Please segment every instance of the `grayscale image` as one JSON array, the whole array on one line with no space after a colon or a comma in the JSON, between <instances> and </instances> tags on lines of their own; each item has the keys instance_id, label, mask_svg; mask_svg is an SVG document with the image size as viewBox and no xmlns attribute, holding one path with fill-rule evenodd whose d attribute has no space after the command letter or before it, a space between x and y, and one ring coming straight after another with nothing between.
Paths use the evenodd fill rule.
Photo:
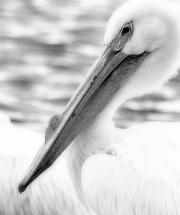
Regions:
<instances>
[{"instance_id":1,"label":"grayscale image","mask_svg":"<svg viewBox=\"0 0 180 215\"><path fill-rule=\"evenodd\" d=\"M176 215L180 215L180 57L180 0L31 0L27 1L19 0L2 0L0 6L0 187L0 215Z\"/></svg>"}]
</instances>

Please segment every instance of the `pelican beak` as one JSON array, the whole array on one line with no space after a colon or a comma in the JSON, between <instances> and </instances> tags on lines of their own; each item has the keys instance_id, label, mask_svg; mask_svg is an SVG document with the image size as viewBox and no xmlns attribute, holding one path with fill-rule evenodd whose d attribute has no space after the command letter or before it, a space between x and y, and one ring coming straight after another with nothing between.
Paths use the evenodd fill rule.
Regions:
<instances>
[{"instance_id":1,"label":"pelican beak","mask_svg":"<svg viewBox=\"0 0 180 215\"><path fill-rule=\"evenodd\" d=\"M41 148L37 154L25 177L20 184L18 188L20 192L23 192L32 181L36 179L39 175L52 165L54 162L61 154L71 143L77 136L98 114L108 103L112 97L114 93L118 90L120 86L139 66L145 57L145 53L139 56L127 56L120 50L117 51L113 49L111 45L104 47L104 48L101 54L95 62L86 77L84 81L77 90L72 98L68 104L64 112L60 122L56 130L49 140Z\"/></svg>"}]
</instances>

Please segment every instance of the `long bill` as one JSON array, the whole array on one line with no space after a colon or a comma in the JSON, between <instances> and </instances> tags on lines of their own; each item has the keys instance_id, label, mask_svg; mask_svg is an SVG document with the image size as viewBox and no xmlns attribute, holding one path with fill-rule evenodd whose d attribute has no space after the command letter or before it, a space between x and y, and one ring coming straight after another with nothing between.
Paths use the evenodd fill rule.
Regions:
<instances>
[{"instance_id":1,"label":"long bill","mask_svg":"<svg viewBox=\"0 0 180 215\"><path fill-rule=\"evenodd\" d=\"M36 179L39 175L52 165L54 162L61 154L71 143L76 137L102 110L108 103L116 92L137 69L144 59L146 57L147 53L137 56L128 56L124 54L120 51L114 51L110 45L104 48L101 54L95 62L84 81L80 86L68 104L63 114L62 119L55 132L46 144L41 147L28 171L26 175L20 184L18 188L20 192L23 192L32 181Z\"/></svg>"}]
</instances>

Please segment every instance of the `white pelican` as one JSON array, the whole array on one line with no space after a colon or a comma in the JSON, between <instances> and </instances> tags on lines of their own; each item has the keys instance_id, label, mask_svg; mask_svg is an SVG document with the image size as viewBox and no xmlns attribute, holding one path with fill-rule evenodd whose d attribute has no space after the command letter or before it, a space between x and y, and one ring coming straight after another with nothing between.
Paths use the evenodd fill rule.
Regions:
<instances>
[{"instance_id":1,"label":"white pelican","mask_svg":"<svg viewBox=\"0 0 180 215\"><path fill-rule=\"evenodd\" d=\"M125 3L115 11L108 24L104 41L104 49L85 79L67 106L58 124L56 116L50 125L50 139L42 146L29 169L27 174L18 187L22 193L32 181L36 179L22 195L18 194L16 185L29 164L24 160L6 157L1 158L1 175L0 184L1 192L0 209L1 214L81 214L112 214L129 215L133 214L144 215L169 214L167 215L180 214L180 140L179 133L180 123L149 123L135 126L126 130L115 128L112 122L112 117L117 108L128 99L151 92L159 85L175 75L180 64L179 58L180 54L180 28L178 4L166 1L140 1L134 0ZM5 171L2 165L11 166ZM17 180L13 179L14 174L18 175ZM44 174L38 177L43 171Z\"/></svg>"},{"instance_id":2,"label":"white pelican","mask_svg":"<svg viewBox=\"0 0 180 215\"><path fill-rule=\"evenodd\" d=\"M18 192L18 184L27 170L36 153L44 141L44 135L40 133L17 128L12 124L7 116L0 112L0 158L0 215L48 215L52 214L57 215L61 214L64 215L69 215L73 214L77 215L96 214L87 210L89 209L83 205L79 199L73 186L68 172L67 172L65 160L62 158L58 167L62 170L58 172L57 168L47 174L47 177L42 177L42 180L39 180L38 183L34 184L33 189L28 189L23 195ZM46 134L46 141L52 133L52 127L48 127ZM57 122L53 120L53 126ZM61 120L57 116L55 119Z\"/></svg>"}]
</instances>

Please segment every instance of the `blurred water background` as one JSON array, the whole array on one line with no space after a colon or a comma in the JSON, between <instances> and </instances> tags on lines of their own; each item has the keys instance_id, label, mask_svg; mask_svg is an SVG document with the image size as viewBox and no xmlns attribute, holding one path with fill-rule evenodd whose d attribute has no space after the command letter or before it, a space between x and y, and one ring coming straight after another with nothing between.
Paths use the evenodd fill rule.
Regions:
<instances>
[{"instance_id":1,"label":"blurred water background","mask_svg":"<svg viewBox=\"0 0 180 215\"><path fill-rule=\"evenodd\" d=\"M73 93L78 86L97 57L101 50L105 28L108 20L113 11L120 5L120 0L30 0L26 1L22 0L2 0L0 6L0 110L8 114L14 124L20 127L25 127L29 129L44 132L50 118L53 114L61 113ZM171 80L168 85L162 87L154 94L145 96L139 99L134 99L125 103L121 109L115 114L115 125L122 127L127 127L140 122L155 120L168 121L180 121L180 75Z\"/></svg>"}]
</instances>

